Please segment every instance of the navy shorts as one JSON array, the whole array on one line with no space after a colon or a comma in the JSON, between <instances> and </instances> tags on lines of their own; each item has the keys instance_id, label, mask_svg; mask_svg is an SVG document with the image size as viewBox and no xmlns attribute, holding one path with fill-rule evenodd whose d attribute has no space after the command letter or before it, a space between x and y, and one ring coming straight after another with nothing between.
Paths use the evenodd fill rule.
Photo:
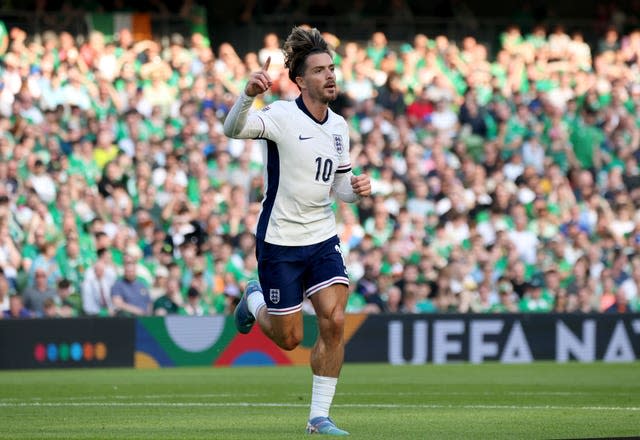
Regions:
<instances>
[{"instance_id":1,"label":"navy shorts","mask_svg":"<svg viewBox=\"0 0 640 440\"><path fill-rule=\"evenodd\" d=\"M322 289L336 283L350 285L343 257L340 249L338 236L334 236L326 241L316 244L304 246L283 246L271 244L258 239L256 246L256 253L260 282L269 314L284 315L301 311L304 294L308 297Z\"/></svg>"}]
</instances>

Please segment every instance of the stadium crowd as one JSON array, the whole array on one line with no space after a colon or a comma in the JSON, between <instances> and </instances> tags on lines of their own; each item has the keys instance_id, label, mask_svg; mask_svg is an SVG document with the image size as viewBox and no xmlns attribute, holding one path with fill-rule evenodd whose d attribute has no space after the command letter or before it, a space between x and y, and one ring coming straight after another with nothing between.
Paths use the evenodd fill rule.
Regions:
<instances>
[{"instance_id":1,"label":"stadium crowd","mask_svg":"<svg viewBox=\"0 0 640 440\"><path fill-rule=\"evenodd\" d=\"M505 30L495 54L471 36L455 43L444 36L416 35L413 41L389 42L383 32L375 32L368 42L342 41L336 35L324 34L336 50L336 71L342 94L332 107L350 122L353 171L372 175L373 195L355 205L335 204L344 256L352 282L348 311L369 313L488 312L640 312L640 30L622 34L611 28L594 48L586 44L581 33L539 26L524 35L515 25ZM257 108L277 99L293 99L299 92L286 75L278 35L267 34L261 49L240 56L229 42L214 49L201 34L173 35L166 45L153 41L135 41L126 28L110 38L94 31L84 41L65 32L28 35L18 28L8 29L0 27L0 262L0 305L3 318L96 315L229 314L247 280L256 277L253 234L263 194L261 141L230 140L223 135L222 121L249 76L270 56L273 89L258 100Z\"/></svg>"}]
</instances>

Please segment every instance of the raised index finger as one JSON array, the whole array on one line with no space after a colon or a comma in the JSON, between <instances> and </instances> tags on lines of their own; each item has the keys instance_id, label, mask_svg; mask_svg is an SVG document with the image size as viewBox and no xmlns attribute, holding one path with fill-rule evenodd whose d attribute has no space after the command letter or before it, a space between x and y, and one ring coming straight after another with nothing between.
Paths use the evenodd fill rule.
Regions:
<instances>
[{"instance_id":1,"label":"raised index finger","mask_svg":"<svg viewBox=\"0 0 640 440\"><path fill-rule=\"evenodd\" d=\"M271 59L270 55L265 62L262 68L263 71L266 72L267 72L268 69L270 64Z\"/></svg>"}]
</instances>

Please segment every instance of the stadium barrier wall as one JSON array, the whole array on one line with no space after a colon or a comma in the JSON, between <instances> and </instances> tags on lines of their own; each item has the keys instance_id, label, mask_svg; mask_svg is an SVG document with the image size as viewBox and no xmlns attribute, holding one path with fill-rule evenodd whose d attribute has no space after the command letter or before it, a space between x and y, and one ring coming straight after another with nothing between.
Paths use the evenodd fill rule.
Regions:
<instances>
[{"instance_id":1,"label":"stadium barrier wall","mask_svg":"<svg viewBox=\"0 0 640 440\"><path fill-rule=\"evenodd\" d=\"M134 365L135 320L128 318L76 318L72 319L50 319L0 320L0 369L51 368L96 367L130 367Z\"/></svg>"},{"instance_id":2,"label":"stadium barrier wall","mask_svg":"<svg viewBox=\"0 0 640 440\"><path fill-rule=\"evenodd\" d=\"M431 315L347 315L345 335L345 362L381 362L393 364L414 364L464 362L480 363L487 361L506 363L526 363L541 360L592 362L598 360L609 362L632 362L640 358L640 314L532 314L480 315L435 314ZM298 348L289 352L280 349L255 326L248 337L236 333L232 318L218 317L195 318L176 316L162 318L142 318L137 321L135 365L139 368L190 365L234 366L245 365L308 365L310 351L317 337L315 316L304 316L304 339Z\"/></svg>"},{"instance_id":3,"label":"stadium barrier wall","mask_svg":"<svg viewBox=\"0 0 640 440\"><path fill-rule=\"evenodd\" d=\"M596 361L613 362L632 362L640 357L640 314L560 314L448 315L400 315L394 316L374 315L369 317L346 344L345 362L387 362L393 364L413 364L466 362L477 363L492 361L503 363L527 363L540 360L592 362Z\"/></svg>"},{"instance_id":4,"label":"stadium barrier wall","mask_svg":"<svg viewBox=\"0 0 640 440\"><path fill-rule=\"evenodd\" d=\"M396 365L411 364L470 362L528 363L540 360L591 362L631 362L640 359L640 314L541 314L483 315L432 314L428 315L347 315L345 362L382 362ZM166 316L168 317L0 320L0 369L92 367L126 367L149 368L187 366L298 365L308 365L310 351L317 337L315 316L304 316L304 338L299 348L288 352L280 349L255 327L248 336L237 334L231 317L215 316L205 317Z\"/></svg>"}]
</instances>

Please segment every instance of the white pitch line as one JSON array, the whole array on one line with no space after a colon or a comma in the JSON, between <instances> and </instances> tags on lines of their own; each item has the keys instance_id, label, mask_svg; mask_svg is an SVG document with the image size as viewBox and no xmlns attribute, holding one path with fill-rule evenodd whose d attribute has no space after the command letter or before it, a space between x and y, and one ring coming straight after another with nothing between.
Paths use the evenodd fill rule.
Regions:
<instances>
[{"instance_id":1,"label":"white pitch line","mask_svg":"<svg viewBox=\"0 0 640 440\"><path fill-rule=\"evenodd\" d=\"M112 395L107 397L118 400L141 399L156 399L179 398L207 398L230 397L258 397L262 394L254 393L212 393L202 394L195 393L191 394L164 394L132 395ZM57 397L58 400L67 401L93 401L104 400L106 396L65 396ZM25 400L24 398L17 397L15 398L0 398L0 405L4 402L21 402ZM31 401L41 401L44 399L40 397L32 397Z\"/></svg>"},{"instance_id":2,"label":"white pitch line","mask_svg":"<svg viewBox=\"0 0 640 440\"><path fill-rule=\"evenodd\" d=\"M307 408L309 404L257 402L127 402L33 402L0 402L0 407L8 408L13 407L123 407L194 408L201 407L205 408L222 407L272 407L295 408ZM573 410L596 411L621 411L640 412L640 407L600 406L571 406L549 405L455 405L430 404L334 404L332 407L374 409L459 409L534 410Z\"/></svg>"},{"instance_id":3,"label":"white pitch line","mask_svg":"<svg viewBox=\"0 0 640 440\"><path fill-rule=\"evenodd\" d=\"M144 399L154 399L179 398L206 398L229 397L236 397L237 395L230 393L222 393L218 394L198 394L162 395L142 395L138 397ZM125 395L116 395L114 396L109 396L115 399L122 400L138 399L137 396ZM91 400L103 400L105 396L96 396ZM250 397L257 397L257 395L242 394L243 396ZM73 397L69 397L65 400L77 400Z\"/></svg>"},{"instance_id":4,"label":"white pitch line","mask_svg":"<svg viewBox=\"0 0 640 440\"><path fill-rule=\"evenodd\" d=\"M340 392L340 396L361 396L365 395L376 396L385 396L389 395L394 396L413 396L418 395L422 396L427 395L431 396L435 395L450 396L454 395L469 396L476 396L480 395L487 396L499 396L503 395L524 396L583 396L600 395L605 393L581 392L555 392L551 391L547 392L465 392L437 392L425 391L423 392ZM611 393L607 392L606 396L619 396L638 395L635 393L624 392L620 393ZM289 393L288 396L296 396L299 394L293 393Z\"/></svg>"},{"instance_id":5,"label":"white pitch line","mask_svg":"<svg viewBox=\"0 0 640 440\"><path fill-rule=\"evenodd\" d=\"M499 396L503 395L520 396L597 396L603 393L583 392L480 392L429 392L344 392L338 393L342 396L414 396L418 395L422 396L426 395L433 396L481 396ZM254 397L267 396L263 393L208 393L204 394L196 393L182 393L178 394L119 395L103 396L63 396L57 397L57 401L76 401L80 402L89 401L104 401L105 397L118 400L145 399L165 399L169 398L180 399L201 399L225 397ZM9 397L5 398L0 398L0 404L16 402L25 402L24 397ZM636 393L624 392L618 392L614 393L606 393L608 397L615 396L625 396L636 395ZM41 397L33 397L28 400L33 402L46 400ZM297 397L301 393L287 393L286 396L292 396Z\"/></svg>"}]
</instances>

